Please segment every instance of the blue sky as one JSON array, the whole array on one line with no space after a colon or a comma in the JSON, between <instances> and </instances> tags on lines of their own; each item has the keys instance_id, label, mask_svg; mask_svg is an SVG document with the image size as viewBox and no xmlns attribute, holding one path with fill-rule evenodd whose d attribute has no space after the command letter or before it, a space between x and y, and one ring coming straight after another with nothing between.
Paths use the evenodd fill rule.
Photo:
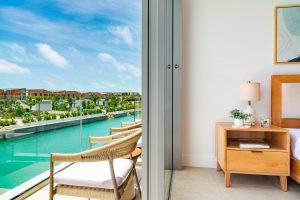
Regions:
<instances>
[{"instance_id":1,"label":"blue sky","mask_svg":"<svg viewBox=\"0 0 300 200\"><path fill-rule=\"evenodd\" d=\"M42 88L54 90L103 91L141 91L141 0L26 0L0 0L0 88L15 88L19 87L34 88Z\"/></svg>"}]
</instances>

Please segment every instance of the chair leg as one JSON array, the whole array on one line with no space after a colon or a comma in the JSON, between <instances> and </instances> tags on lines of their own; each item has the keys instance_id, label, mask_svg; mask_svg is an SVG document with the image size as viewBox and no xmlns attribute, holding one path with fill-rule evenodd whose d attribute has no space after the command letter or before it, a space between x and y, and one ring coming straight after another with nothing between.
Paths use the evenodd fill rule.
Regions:
<instances>
[{"instance_id":1,"label":"chair leg","mask_svg":"<svg viewBox=\"0 0 300 200\"><path fill-rule=\"evenodd\" d=\"M120 195L118 190L117 185L115 174L113 164L113 159L111 155L110 154L109 163L110 169L112 181L114 189L115 197L116 200L120 200Z\"/></svg>"},{"instance_id":2,"label":"chair leg","mask_svg":"<svg viewBox=\"0 0 300 200\"><path fill-rule=\"evenodd\" d=\"M53 181L54 177L54 163L52 161L52 157L49 159L51 159L50 162L50 174L49 189L49 200L53 200L54 196L54 179Z\"/></svg>"},{"instance_id":3,"label":"chair leg","mask_svg":"<svg viewBox=\"0 0 300 200\"><path fill-rule=\"evenodd\" d=\"M138 188L138 190L141 198L142 195L140 186L138 178L137 173L135 168L133 168L134 172L134 176L135 176Z\"/></svg>"}]
</instances>

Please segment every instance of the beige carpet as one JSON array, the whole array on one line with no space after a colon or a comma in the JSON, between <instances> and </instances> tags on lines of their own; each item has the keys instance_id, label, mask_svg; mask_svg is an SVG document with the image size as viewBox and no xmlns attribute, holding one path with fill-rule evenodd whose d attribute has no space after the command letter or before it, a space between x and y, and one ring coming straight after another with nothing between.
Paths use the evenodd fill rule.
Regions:
<instances>
[{"instance_id":1,"label":"beige carpet","mask_svg":"<svg viewBox=\"0 0 300 200\"><path fill-rule=\"evenodd\" d=\"M174 171L172 189L171 200L300 200L300 185L290 179L288 181L288 192L283 192L280 188L279 180L277 177L246 175L241 175L233 174L231 178L231 188L225 188L224 183L224 172L217 172L216 169L196 168L185 168L181 171Z\"/></svg>"}]
</instances>

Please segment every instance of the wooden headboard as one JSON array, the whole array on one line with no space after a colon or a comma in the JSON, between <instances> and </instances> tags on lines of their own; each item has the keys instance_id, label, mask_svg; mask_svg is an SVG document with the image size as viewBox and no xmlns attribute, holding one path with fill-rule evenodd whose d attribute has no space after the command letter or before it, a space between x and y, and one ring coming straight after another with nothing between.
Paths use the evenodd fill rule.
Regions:
<instances>
[{"instance_id":1,"label":"wooden headboard","mask_svg":"<svg viewBox=\"0 0 300 200\"><path fill-rule=\"evenodd\" d=\"M272 77L271 90L271 108L272 124L280 127L287 128L300 128L300 118L282 118L282 84L285 83L300 83L300 74L298 75L273 75ZM300 107L300 102L299 105Z\"/></svg>"}]
</instances>

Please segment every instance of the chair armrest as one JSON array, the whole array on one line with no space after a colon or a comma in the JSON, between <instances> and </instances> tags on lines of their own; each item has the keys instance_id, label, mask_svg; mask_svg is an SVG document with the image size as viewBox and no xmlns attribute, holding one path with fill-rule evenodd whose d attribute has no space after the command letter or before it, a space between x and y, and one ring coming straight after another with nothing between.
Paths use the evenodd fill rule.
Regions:
<instances>
[{"instance_id":1,"label":"chair armrest","mask_svg":"<svg viewBox=\"0 0 300 200\"><path fill-rule=\"evenodd\" d=\"M112 135L112 133L123 132L128 130L128 127L124 127L120 128L110 128L110 135Z\"/></svg>"},{"instance_id":2,"label":"chair armrest","mask_svg":"<svg viewBox=\"0 0 300 200\"><path fill-rule=\"evenodd\" d=\"M89 137L89 142L92 143L109 143L113 141L113 138L110 136L106 136L108 137Z\"/></svg>"},{"instance_id":3,"label":"chair armrest","mask_svg":"<svg viewBox=\"0 0 300 200\"><path fill-rule=\"evenodd\" d=\"M126 130L128 129L126 128L119 128L117 129L121 129L123 130L119 132L119 133L104 137L89 137L89 149L92 149L92 144L97 143L110 143L117 140L127 136L131 134L132 133L133 133L139 129Z\"/></svg>"},{"instance_id":4,"label":"chair armrest","mask_svg":"<svg viewBox=\"0 0 300 200\"><path fill-rule=\"evenodd\" d=\"M108 136L104 137L89 137L89 149L92 149L92 144L99 143L109 143L113 142L113 140L112 136Z\"/></svg>"},{"instance_id":5,"label":"chair armrest","mask_svg":"<svg viewBox=\"0 0 300 200\"><path fill-rule=\"evenodd\" d=\"M110 135L112 135L114 133L122 132L130 130L137 129L142 127L142 124L140 123L136 123L134 124L129 126L118 128L110 128Z\"/></svg>"},{"instance_id":6,"label":"chair armrest","mask_svg":"<svg viewBox=\"0 0 300 200\"><path fill-rule=\"evenodd\" d=\"M56 162L78 162L82 161L82 158L80 153L68 154L63 154L53 153L52 155L51 153L50 159L51 157L51 162L55 163Z\"/></svg>"}]
</instances>

